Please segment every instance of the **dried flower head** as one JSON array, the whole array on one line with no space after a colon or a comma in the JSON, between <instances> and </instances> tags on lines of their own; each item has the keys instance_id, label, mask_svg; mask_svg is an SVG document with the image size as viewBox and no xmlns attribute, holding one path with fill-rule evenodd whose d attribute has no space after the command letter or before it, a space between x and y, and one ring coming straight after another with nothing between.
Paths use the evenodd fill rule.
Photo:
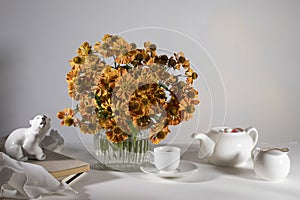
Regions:
<instances>
[{"instance_id":1,"label":"dried flower head","mask_svg":"<svg viewBox=\"0 0 300 200\"><path fill-rule=\"evenodd\" d=\"M69 108L67 108L63 109L64 110L58 112L57 117L60 119L62 119L61 124L61 125L70 126L76 126L76 121L78 120L74 119L74 112L73 110Z\"/></svg>"}]
</instances>

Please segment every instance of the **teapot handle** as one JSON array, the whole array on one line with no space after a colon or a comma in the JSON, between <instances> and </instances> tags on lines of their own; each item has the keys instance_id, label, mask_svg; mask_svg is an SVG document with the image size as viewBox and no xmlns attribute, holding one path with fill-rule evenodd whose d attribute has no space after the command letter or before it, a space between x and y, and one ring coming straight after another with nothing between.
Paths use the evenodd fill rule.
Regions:
<instances>
[{"instance_id":1,"label":"teapot handle","mask_svg":"<svg viewBox=\"0 0 300 200\"><path fill-rule=\"evenodd\" d=\"M253 127L248 127L250 128L246 128L245 130L248 135L252 138L253 142L254 145L252 146L256 146L258 139L258 133L257 129Z\"/></svg>"},{"instance_id":2,"label":"teapot handle","mask_svg":"<svg viewBox=\"0 0 300 200\"><path fill-rule=\"evenodd\" d=\"M200 147L198 156L200 160L201 159L211 156L213 152L215 144L206 134L202 133L193 133L191 137L195 140L200 140Z\"/></svg>"}]
</instances>

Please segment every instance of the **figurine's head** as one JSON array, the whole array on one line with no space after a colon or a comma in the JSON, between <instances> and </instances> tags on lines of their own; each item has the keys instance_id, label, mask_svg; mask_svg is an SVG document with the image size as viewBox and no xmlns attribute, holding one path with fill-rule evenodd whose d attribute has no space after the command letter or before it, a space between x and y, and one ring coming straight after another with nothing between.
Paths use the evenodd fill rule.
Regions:
<instances>
[{"instance_id":1,"label":"figurine's head","mask_svg":"<svg viewBox=\"0 0 300 200\"><path fill-rule=\"evenodd\" d=\"M36 116L31 120L29 122L32 128L37 129L43 129L48 130L50 127L50 118L46 117L48 116L42 115L38 115Z\"/></svg>"}]
</instances>

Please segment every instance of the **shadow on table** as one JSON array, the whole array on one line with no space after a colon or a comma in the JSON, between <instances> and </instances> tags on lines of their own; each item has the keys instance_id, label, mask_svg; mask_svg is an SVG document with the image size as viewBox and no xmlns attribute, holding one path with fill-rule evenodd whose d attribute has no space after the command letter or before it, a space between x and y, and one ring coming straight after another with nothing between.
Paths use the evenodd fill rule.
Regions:
<instances>
[{"instance_id":1,"label":"shadow on table","mask_svg":"<svg viewBox=\"0 0 300 200\"><path fill-rule=\"evenodd\" d=\"M198 159L198 150L196 149L191 149L191 150L182 155L182 159L189 160L200 164L200 165L203 169L204 167L203 172L207 173L205 172L207 171L215 176L230 175L250 180L259 180L256 176L254 171L252 167L252 163L253 162L249 161L243 166L235 167L228 167L216 166L208 163L206 159L201 159L203 160ZM201 167L199 170L201 175Z\"/></svg>"},{"instance_id":2,"label":"shadow on table","mask_svg":"<svg viewBox=\"0 0 300 200\"><path fill-rule=\"evenodd\" d=\"M92 170L87 173L84 174L75 181L70 184L70 185L74 190L79 191L79 199L91 200L88 190L88 187L95 185L95 184L100 184L106 182L112 181L120 178L120 177L114 174L108 172L106 171ZM99 185L99 191L101 190L101 186Z\"/></svg>"},{"instance_id":3,"label":"shadow on table","mask_svg":"<svg viewBox=\"0 0 300 200\"><path fill-rule=\"evenodd\" d=\"M179 182L193 183L194 182L204 182L213 180L225 175L231 175L235 177L241 178L249 180L259 180L261 179L257 178L253 169L246 166L238 167L224 167L211 165L204 161L199 161L198 164L199 169L198 172L192 175L184 177L178 178L167 178L167 180Z\"/></svg>"},{"instance_id":4,"label":"shadow on table","mask_svg":"<svg viewBox=\"0 0 300 200\"><path fill-rule=\"evenodd\" d=\"M254 170L252 168L244 167L229 167L213 166L214 170L224 175L226 174L228 175L232 175L241 178L253 180L259 180L256 176Z\"/></svg>"},{"instance_id":5,"label":"shadow on table","mask_svg":"<svg viewBox=\"0 0 300 200\"><path fill-rule=\"evenodd\" d=\"M175 182L190 183L194 183L207 182L215 179L218 178L218 175L212 170L205 168L207 167L199 166L199 171L196 173L192 175L176 178L167 178L165 179L171 181Z\"/></svg>"}]
</instances>

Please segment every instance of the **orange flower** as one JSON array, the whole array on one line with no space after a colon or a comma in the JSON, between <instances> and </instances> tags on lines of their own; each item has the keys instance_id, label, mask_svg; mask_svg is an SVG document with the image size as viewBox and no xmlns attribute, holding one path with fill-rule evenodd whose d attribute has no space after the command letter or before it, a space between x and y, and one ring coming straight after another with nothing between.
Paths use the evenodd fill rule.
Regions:
<instances>
[{"instance_id":1,"label":"orange flower","mask_svg":"<svg viewBox=\"0 0 300 200\"><path fill-rule=\"evenodd\" d=\"M157 48L156 45L151 43L152 42L146 41L148 42L144 42L144 46L147 52L148 51L156 51Z\"/></svg>"},{"instance_id":2,"label":"orange flower","mask_svg":"<svg viewBox=\"0 0 300 200\"><path fill-rule=\"evenodd\" d=\"M186 76L188 77L186 81L188 84L193 84L193 80L197 79L198 75L196 72L195 72L190 68L189 67L185 73Z\"/></svg>"},{"instance_id":3,"label":"orange flower","mask_svg":"<svg viewBox=\"0 0 300 200\"><path fill-rule=\"evenodd\" d=\"M69 82L68 85L68 93L72 99L73 97L74 100L78 100L79 96L77 93L75 86L76 85L72 82Z\"/></svg>"},{"instance_id":4,"label":"orange flower","mask_svg":"<svg viewBox=\"0 0 300 200\"><path fill-rule=\"evenodd\" d=\"M76 121L77 121L74 117L74 111L70 108L66 108L63 110L58 112L57 117L60 119L62 119L61 123L62 127L63 125L68 126L76 126Z\"/></svg>"},{"instance_id":5,"label":"orange flower","mask_svg":"<svg viewBox=\"0 0 300 200\"><path fill-rule=\"evenodd\" d=\"M113 44L112 43L112 48L114 51L116 56L119 56L121 54L127 54L131 49L133 47L122 38L118 36L114 35L116 36L112 36L112 40Z\"/></svg>"},{"instance_id":6,"label":"orange flower","mask_svg":"<svg viewBox=\"0 0 300 200\"><path fill-rule=\"evenodd\" d=\"M94 50L99 53L101 52L101 42L96 42L94 46Z\"/></svg>"},{"instance_id":7,"label":"orange flower","mask_svg":"<svg viewBox=\"0 0 300 200\"><path fill-rule=\"evenodd\" d=\"M83 97L79 103L78 106L78 110L81 115L83 119L88 120L95 116L95 112L97 104L95 99L93 98L89 98L85 96L83 96Z\"/></svg>"},{"instance_id":8,"label":"orange flower","mask_svg":"<svg viewBox=\"0 0 300 200\"><path fill-rule=\"evenodd\" d=\"M136 80L131 74L127 73L127 74L118 78L115 84L114 93L119 98L125 101L125 100L129 99L132 93L136 90L137 84Z\"/></svg>"},{"instance_id":9,"label":"orange flower","mask_svg":"<svg viewBox=\"0 0 300 200\"><path fill-rule=\"evenodd\" d=\"M183 68L186 69L190 67L190 61L189 60L185 60L182 64Z\"/></svg>"},{"instance_id":10,"label":"orange flower","mask_svg":"<svg viewBox=\"0 0 300 200\"><path fill-rule=\"evenodd\" d=\"M66 76L67 83L68 82L73 82L74 84L76 77L77 79L77 77L79 73L79 68L75 66L72 67L72 68Z\"/></svg>"},{"instance_id":11,"label":"orange flower","mask_svg":"<svg viewBox=\"0 0 300 200\"><path fill-rule=\"evenodd\" d=\"M149 128L150 128L150 127L152 124L151 118L149 116L145 115L144 115L140 117L133 117L133 125L139 130L145 130Z\"/></svg>"},{"instance_id":12,"label":"orange flower","mask_svg":"<svg viewBox=\"0 0 300 200\"><path fill-rule=\"evenodd\" d=\"M114 128L106 132L106 137L107 135L108 140L112 141L114 143L120 142L124 141L128 139L128 134L124 133L121 128L117 126L114 127Z\"/></svg>"},{"instance_id":13,"label":"orange flower","mask_svg":"<svg viewBox=\"0 0 300 200\"><path fill-rule=\"evenodd\" d=\"M121 54L116 58L115 62L121 64L127 64L133 61L134 59L134 55L131 55L127 53L123 54Z\"/></svg>"},{"instance_id":14,"label":"orange flower","mask_svg":"<svg viewBox=\"0 0 300 200\"><path fill-rule=\"evenodd\" d=\"M119 76L118 70L115 69L110 66L107 66L102 72L103 77L109 82L114 82Z\"/></svg>"},{"instance_id":15,"label":"orange flower","mask_svg":"<svg viewBox=\"0 0 300 200\"><path fill-rule=\"evenodd\" d=\"M157 144L159 144L160 141L164 139L165 139L165 138L170 131L168 127L169 126L165 126L162 130L155 134L150 135L150 137L149 137L152 143Z\"/></svg>"},{"instance_id":16,"label":"orange flower","mask_svg":"<svg viewBox=\"0 0 300 200\"><path fill-rule=\"evenodd\" d=\"M102 41L106 41L112 37L113 36L109 34L105 34L102 39Z\"/></svg>"},{"instance_id":17,"label":"orange flower","mask_svg":"<svg viewBox=\"0 0 300 200\"><path fill-rule=\"evenodd\" d=\"M143 105L139 98L131 98L129 102L128 108L129 107L130 116L135 117L140 117L144 115L145 113L143 111Z\"/></svg>"},{"instance_id":18,"label":"orange flower","mask_svg":"<svg viewBox=\"0 0 300 200\"><path fill-rule=\"evenodd\" d=\"M181 115L181 111L179 109L179 104L177 100L174 100L170 102L167 105L166 111L167 113L167 121L169 125L176 125L180 123L181 123L182 119Z\"/></svg>"},{"instance_id":19,"label":"orange flower","mask_svg":"<svg viewBox=\"0 0 300 200\"><path fill-rule=\"evenodd\" d=\"M186 97L181 100L179 105L180 107L179 109L182 114L182 120L186 121L192 118L193 116L194 111L195 113L195 105L196 105L200 102L196 99L191 99Z\"/></svg>"},{"instance_id":20,"label":"orange flower","mask_svg":"<svg viewBox=\"0 0 300 200\"><path fill-rule=\"evenodd\" d=\"M76 56L71 60L69 60L69 64L72 66L80 66L85 62L85 58L80 56Z\"/></svg>"},{"instance_id":21,"label":"orange flower","mask_svg":"<svg viewBox=\"0 0 300 200\"><path fill-rule=\"evenodd\" d=\"M102 42L104 43L98 42L94 45L94 50L99 53L105 58L106 58L110 57L114 55L114 51L111 48L110 44L108 43Z\"/></svg>"},{"instance_id":22,"label":"orange flower","mask_svg":"<svg viewBox=\"0 0 300 200\"><path fill-rule=\"evenodd\" d=\"M80 129L83 133L92 134L96 134L101 128L99 123L98 123L99 121L96 115L94 115L90 117L88 121L84 119L79 122L78 122Z\"/></svg>"},{"instance_id":23,"label":"orange flower","mask_svg":"<svg viewBox=\"0 0 300 200\"><path fill-rule=\"evenodd\" d=\"M78 49L77 52L79 56L83 57L87 57L92 52L91 47L88 42L84 42Z\"/></svg>"}]
</instances>

